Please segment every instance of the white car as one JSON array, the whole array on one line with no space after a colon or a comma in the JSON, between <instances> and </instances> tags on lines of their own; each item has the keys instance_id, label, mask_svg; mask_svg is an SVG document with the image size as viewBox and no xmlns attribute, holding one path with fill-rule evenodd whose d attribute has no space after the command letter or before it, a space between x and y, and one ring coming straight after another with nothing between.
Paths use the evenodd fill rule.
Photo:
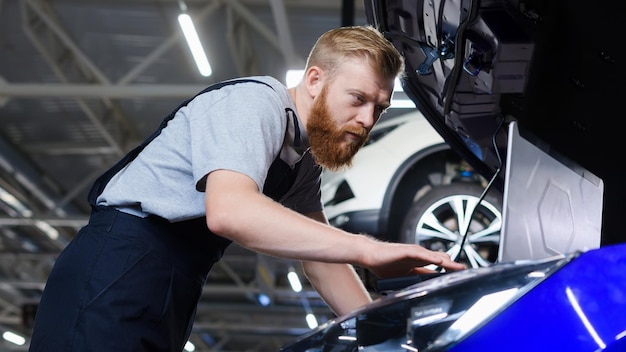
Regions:
<instances>
[{"instance_id":1,"label":"white car","mask_svg":"<svg viewBox=\"0 0 626 352\"><path fill-rule=\"evenodd\" d=\"M368 144L356 155L352 168L339 172L325 171L322 176L322 197L328 217L332 225L354 233L364 233L389 241L420 244L431 249L449 252L451 257L472 267L489 266L497 260L501 219L502 196L494 190L489 191L478 205L486 184L485 180L471 169L444 141L419 111L414 112L380 121L372 131Z\"/></svg>"}]
</instances>

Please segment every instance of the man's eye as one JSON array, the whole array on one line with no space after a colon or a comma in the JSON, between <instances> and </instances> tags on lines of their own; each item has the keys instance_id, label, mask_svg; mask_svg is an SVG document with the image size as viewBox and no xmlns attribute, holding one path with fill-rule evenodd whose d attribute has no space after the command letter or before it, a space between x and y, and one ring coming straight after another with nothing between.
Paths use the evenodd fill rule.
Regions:
<instances>
[{"instance_id":1,"label":"man's eye","mask_svg":"<svg viewBox=\"0 0 626 352\"><path fill-rule=\"evenodd\" d=\"M359 95L353 95L353 96L355 103L362 104L365 102L365 98Z\"/></svg>"}]
</instances>

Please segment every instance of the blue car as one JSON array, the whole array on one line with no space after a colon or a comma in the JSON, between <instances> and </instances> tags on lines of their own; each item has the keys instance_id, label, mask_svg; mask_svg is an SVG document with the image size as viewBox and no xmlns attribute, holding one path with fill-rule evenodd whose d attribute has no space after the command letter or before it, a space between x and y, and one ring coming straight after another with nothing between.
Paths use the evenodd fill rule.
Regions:
<instances>
[{"instance_id":1,"label":"blue car","mask_svg":"<svg viewBox=\"0 0 626 352\"><path fill-rule=\"evenodd\" d=\"M609 352L626 351L626 245L620 244L546 259L496 264L491 266L444 274L398 289L403 284L420 277L401 278L380 281L381 297L365 307L326 323L283 348L282 352L397 351L423 352L430 351L605 351Z\"/></svg>"}]
</instances>

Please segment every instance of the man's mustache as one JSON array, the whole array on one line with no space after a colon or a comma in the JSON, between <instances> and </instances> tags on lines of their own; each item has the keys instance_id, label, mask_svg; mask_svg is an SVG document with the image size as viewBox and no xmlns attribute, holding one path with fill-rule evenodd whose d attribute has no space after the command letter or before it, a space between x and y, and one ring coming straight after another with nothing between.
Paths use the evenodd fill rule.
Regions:
<instances>
[{"instance_id":1,"label":"man's mustache","mask_svg":"<svg viewBox=\"0 0 626 352\"><path fill-rule=\"evenodd\" d=\"M344 131L351 134L355 135L363 139L367 139L369 135L369 130L364 127L360 127L356 128L346 128Z\"/></svg>"}]
</instances>

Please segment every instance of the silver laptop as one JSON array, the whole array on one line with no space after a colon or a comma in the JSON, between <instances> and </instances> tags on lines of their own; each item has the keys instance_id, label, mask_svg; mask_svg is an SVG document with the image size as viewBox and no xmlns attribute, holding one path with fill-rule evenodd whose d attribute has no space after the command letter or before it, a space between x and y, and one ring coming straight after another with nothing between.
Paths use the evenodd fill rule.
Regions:
<instances>
[{"instance_id":1,"label":"silver laptop","mask_svg":"<svg viewBox=\"0 0 626 352\"><path fill-rule=\"evenodd\" d=\"M503 213L498 262L510 262L520 260L536 260L577 251L600 247L604 184L601 179L569 160L552 152L539 141L532 142L520 135L516 121L509 124L503 200Z\"/></svg>"}]
</instances>

